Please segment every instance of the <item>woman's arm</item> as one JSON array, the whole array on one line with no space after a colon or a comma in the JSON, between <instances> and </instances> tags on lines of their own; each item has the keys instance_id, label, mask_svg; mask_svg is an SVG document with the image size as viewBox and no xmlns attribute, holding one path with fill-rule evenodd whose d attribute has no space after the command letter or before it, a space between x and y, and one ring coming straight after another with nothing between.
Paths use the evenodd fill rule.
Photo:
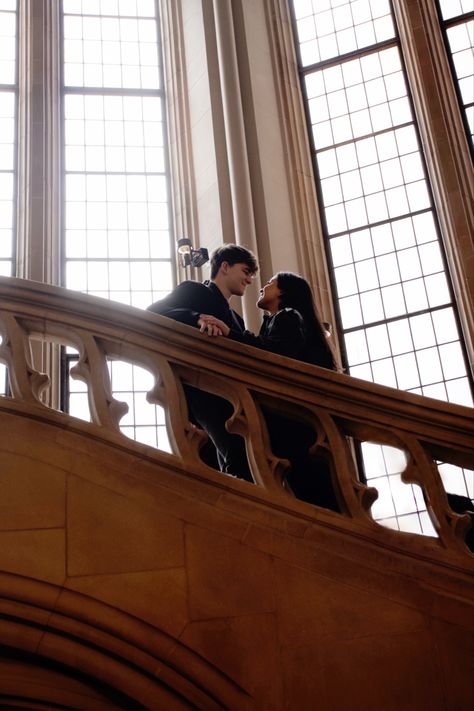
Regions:
<instances>
[{"instance_id":1,"label":"woman's arm","mask_svg":"<svg viewBox=\"0 0 474 711\"><path fill-rule=\"evenodd\" d=\"M230 330L230 337L234 340L259 348L282 355L289 357L298 358L305 344L306 339L303 321L301 316L295 309L284 309L268 319L262 327L258 336L248 331L241 333Z\"/></svg>"}]
</instances>

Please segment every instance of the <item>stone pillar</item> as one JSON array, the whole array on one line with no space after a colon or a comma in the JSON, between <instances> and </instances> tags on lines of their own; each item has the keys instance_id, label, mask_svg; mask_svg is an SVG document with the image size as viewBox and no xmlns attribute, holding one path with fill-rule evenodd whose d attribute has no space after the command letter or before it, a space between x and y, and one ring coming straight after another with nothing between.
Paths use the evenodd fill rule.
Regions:
<instances>
[{"instance_id":1,"label":"stone pillar","mask_svg":"<svg viewBox=\"0 0 474 711\"><path fill-rule=\"evenodd\" d=\"M19 7L19 83L20 87L19 116L17 275L23 278L60 285L61 185L60 158L60 114L59 7L58 0L20 0ZM51 344L32 343L33 355L36 368L49 374L53 383L45 398L46 403L56 408L59 401L59 348Z\"/></svg>"}]
</instances>

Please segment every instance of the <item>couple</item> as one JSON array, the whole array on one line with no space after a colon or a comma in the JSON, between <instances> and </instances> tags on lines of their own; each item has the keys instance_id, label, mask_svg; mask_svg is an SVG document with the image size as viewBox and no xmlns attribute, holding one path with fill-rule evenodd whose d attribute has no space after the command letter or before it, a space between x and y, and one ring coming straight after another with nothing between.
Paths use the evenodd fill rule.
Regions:
<instances>
[{"instance_id":1,"label":"couple","mask_svg":"<svg viewBox=\"0 0 474 711\"><path fill-rule=\"evenodd\" d=\"M198 328L209 336L224 336L236 341L327 368L335 369L335 361L327 339L327 334L317 315L310 287L303 277L287 272L277 273L261 290L257 306L267 312L258 336L247 331L241 317L229 307L229 301L232 296L242 296L258 270L256 258L248 249L232 244L225 244L214 251L210 261L211 271L210 280L203 283L186 281L177 286L168 296L147 308L151 311ZM215 446L219 468L223 472L253 482L247 459L244 440L240 436L229 434L224 423L233 415L233 407L227 400L185 384L185 392L192 421L206 431ZM273 451L276 455L289 458L292 465L288 478L288 483L297 497L317 503L333 508L336 504L327 473L319 483L326 492L322 494L323 502L315 501L314 482L309 484L307 451L313 440L313 432L305 431L301 423L297 423L293 437L288 438L288 420L274 413L264 411L268 427ZM282 447L281 433L285 431L287 443Z\"/></svg>"}]
</instances>

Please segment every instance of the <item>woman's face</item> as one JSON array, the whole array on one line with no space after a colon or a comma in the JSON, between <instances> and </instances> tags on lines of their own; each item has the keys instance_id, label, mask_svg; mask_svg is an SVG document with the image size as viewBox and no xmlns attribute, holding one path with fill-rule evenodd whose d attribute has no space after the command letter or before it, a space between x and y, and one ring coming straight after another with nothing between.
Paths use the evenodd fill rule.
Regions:
<instances>
[{"instance_id":1,"label":"woman's face","mask_svg":"<svg viewBox=\"0 0 474 711\"><path fill-rule=\"evenodd\" d=\"M279 309L279 304L281 296L281 290L278 288L277 277L273 276L261 289L259 298L257 302L258 307L271 313L276 313Z\"/></svg>"}]
</instances>

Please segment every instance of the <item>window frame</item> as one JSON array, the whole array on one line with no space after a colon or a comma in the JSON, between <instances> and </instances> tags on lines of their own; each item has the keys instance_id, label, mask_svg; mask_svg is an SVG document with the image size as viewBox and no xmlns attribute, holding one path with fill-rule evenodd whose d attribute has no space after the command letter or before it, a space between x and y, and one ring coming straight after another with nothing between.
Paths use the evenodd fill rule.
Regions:
<instances>
[{"instance_id":1,"label":"window frame","mask_svg":"<svg viewBox=\"0 0 474 711\"><path fill-rule=\"evenodd\" d=\"M442 15L441 5L439 0L434 0L438 16L439 24L443 38L447 62L451 71L453 87L458 100L460 117L463 124L469 149L474 164L474 126L472 136L465 109L456 73L451 46L448 35L449 28L462 24L469 20L474 21L474 12L461 14L445 20ZM474 101L472 105L473 112L474 110Z\"/></svg>"}]
</instances>

